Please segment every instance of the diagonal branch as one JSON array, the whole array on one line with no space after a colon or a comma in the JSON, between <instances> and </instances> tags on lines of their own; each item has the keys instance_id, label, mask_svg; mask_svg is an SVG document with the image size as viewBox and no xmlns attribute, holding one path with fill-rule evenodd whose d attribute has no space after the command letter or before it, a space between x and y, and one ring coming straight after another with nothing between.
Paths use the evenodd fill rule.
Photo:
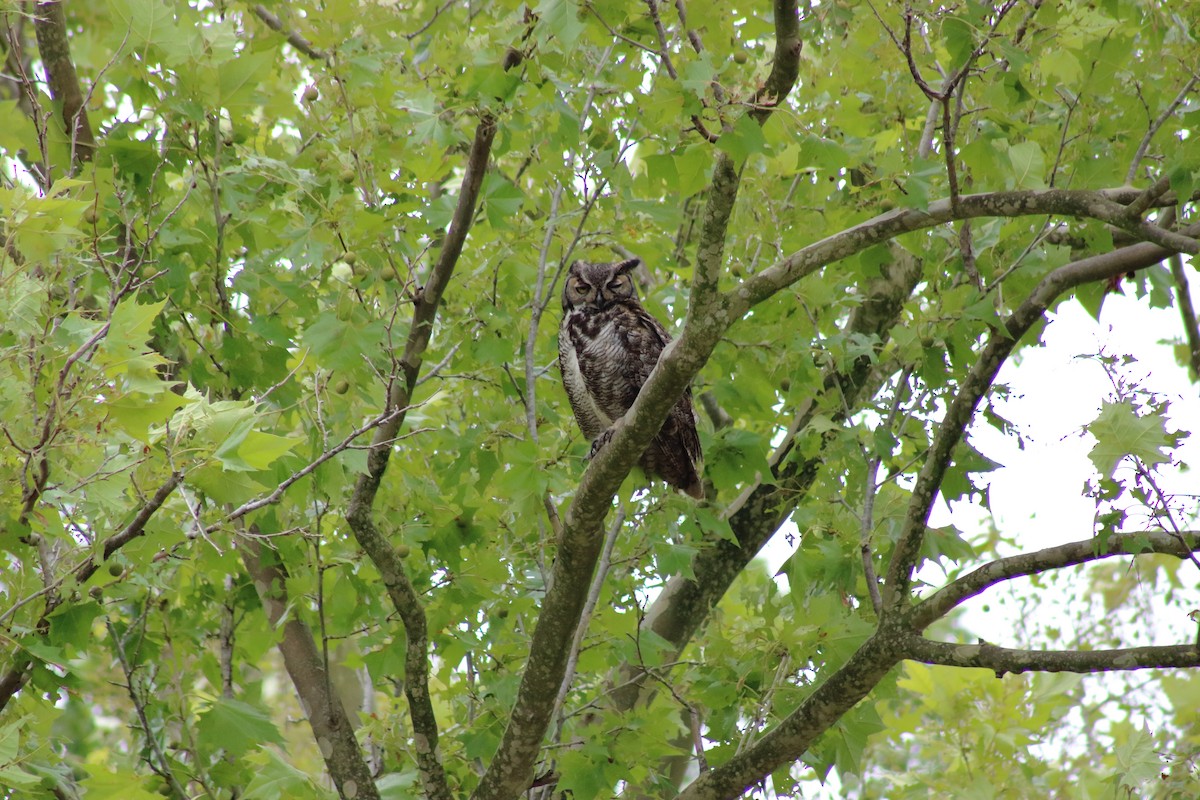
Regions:
<instances>
[{"instance_id":1,"label":"diagonal branch","mask_svg":"<svg viewBox=\"0 0 1200 800\"><path fill-rule=\"evenodd\" d=\"M143 534L147 523L162 506L182 481L183 475L175 471L143 505L134 515L128 524L101 544L101 553L105 561L124 545ZM89 557L77 566L46 586L41 592L46 598L43 612L33 630L44 631L48 623L49 615L63 602L58 590L69 576L78 584L86 582L99 567L101 560L94 557ZM18 653L0 678L0 712L7 703L25 684L29 677L33 660L24 655L23 651ZM7 609L0 617L0 622L27 601L23 600Z\"/></svg>"},{"instance_id":2,"label":"diagonal branch","mask_svg":"<svg viewBox=\"0 0 1200 800\"><path fill-rule=\"evenodd\" d=\"M834 435L824 436L816 454L801 458L792 455L796 436L817 411L828 408L831 421L838 423L860 408L867 391L873 359L865 355L840 372L830 369L779 451L773 472L727 507L726 512L735 541L722 538L708 544L693 558L692 575L674 575L648 609L641 626L666 640L680 652L739 575L806 496L823 460L822 451ZM866 286L864 303L849 318L844 331L877 339L876 347L881 350L906 301L922 276L921 263L898 247L894 249L895 262L884 269L884 275ZM616 705L630 709L640 695L641 680L627 680L636 669L625 666L623 686L614 692Z\"/></svg>"},{"instance_id":3,"label":"diagonal branch","mask_svg":"<svg viewBox=\"0 0 1200 800\"><path fill-rule=\"evenodd\" d=\"M822 733L834 724L870 692L901 659L894 642L895 636L877 635L862 645L841 668L832 674L790 714L753 745L700 776L677 796L677 800L733 800L766 775L800 757Z\"/></svg>"},{"instance_id":4,"label":"diagonal branch","mask_svg":"<svg viewBox=\"0 0 1200 800\"><path fill-rule=\"evenodd\" d=\"M289 44L302 53L315 60L325 61L329 58L328 53L317 48L297 31L287 28L281 19L268 10L262 3L254 5L254 12L266 25L277 32L284 34Z\"/></svg>"},{"instance_id":5,"label":"diagonal branch","mask_svg":"<svg viewBox=\"0 0 1200 800\"><path fill-rule=\"evenodd\" d=\"M1189 553L1200 550L1200 532L1185 532L1183 540L1172 532L1153 531L1112 535L1105 540L1097 538L1074 542L1037 551L995 560L951 582L915 606L907 616L907 621L917 632L922 630L963 602L1004 581L1120 555L1134 555L1147 552L1171 554L1184 558Z\"/></svg>"},{"instance_id":6,"label":"diagonal branch","mask_svg":"<svg viewBox=\"0 0 1200 800\"><path fill-rule=\"evenodd\" d=\"M401 617L406 633L406 671L405 690L416 737L418 766L427 797L447 800L452 797L437 749L439 735L428 687L428 640L424 610L395 549L379 531L373 519L373 505L393 448L392 444L406 415L400 412L378 427L368 452L367 471L357 481L346 511L346 520L360 545L376 566ZM456 209L436 263L414 303L413 319L400 365L402 374L394 379L387 396L389 409L406 409L419 374L441 298L458 261L475 214L479 194L488 166L491 148L497 129L496 118L485 111L477 124Z\"/></svg>"}]
</instances>

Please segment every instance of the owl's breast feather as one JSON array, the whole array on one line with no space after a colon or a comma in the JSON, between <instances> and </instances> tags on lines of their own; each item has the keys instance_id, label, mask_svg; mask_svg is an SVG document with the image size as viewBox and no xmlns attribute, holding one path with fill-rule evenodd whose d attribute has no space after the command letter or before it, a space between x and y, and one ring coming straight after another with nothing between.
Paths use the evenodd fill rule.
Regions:
<instances>
[{"instance_id":1,"label":"owl's breast feather","mask_svg":"<svg viewBox=\"0 0 1200 800\"><path fill-rule=\"evenodd\" d=\"M592 440L606 429L612 425L613 420L606 415L591 394L581 368L576 347L566 325L559 335L565 339L560 348L560 366L566 391L578 422L585 436Z\"/></svg>"}]
</instances>

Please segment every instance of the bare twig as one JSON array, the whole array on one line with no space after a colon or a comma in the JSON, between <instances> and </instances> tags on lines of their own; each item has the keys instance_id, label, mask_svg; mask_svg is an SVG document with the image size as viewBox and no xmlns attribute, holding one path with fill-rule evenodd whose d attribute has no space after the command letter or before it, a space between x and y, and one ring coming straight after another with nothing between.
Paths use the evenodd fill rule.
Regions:
<instances>
[{"instance_id":1,"label":"bare twig","mask_svg":"<svg viewBox=\"0 0 1200 800\"><path fill-rule=\"evenodd\" d=\"M1184 102L1188 95L1200 80L1200 75L1193 74L1175 97L1160 114L1160 115L1151 122L1132 159L1126 174L1125 180L1126 184L1132 184L1136 178L1138 168L1146 153L1153 138L1166 122Z\"/></svg>"},{"instance_id":2,"label":"bare twig","mask_svg":"<svg viewBox=\"0 0 1200 800\"><path fill-rule=\"evenodd\" d=\"M1168 259L1175 286L1176 299L1185 333L1189 351L1189 363L1193 380L1200 379L1200 325L1198 325L1196 312L1192 302L1189 283L1182 259L1177 253Z\"/></svg>"}]
</instances>

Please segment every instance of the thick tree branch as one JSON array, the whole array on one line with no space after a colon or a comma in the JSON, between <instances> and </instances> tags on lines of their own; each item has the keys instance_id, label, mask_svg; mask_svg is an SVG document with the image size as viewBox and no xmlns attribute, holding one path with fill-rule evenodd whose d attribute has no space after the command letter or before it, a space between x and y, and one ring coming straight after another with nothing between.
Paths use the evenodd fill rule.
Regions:
<instances>
[{"instance_id":1,"label":"thick tree branch","mask_svg":"<svg viewBox=\"0 0 1200 800\"><path fill-rule=\"evenodd\" d=\"M782 104L793 88L798 77L802 44L796 0L773 0L775 47L771 70L767 78L752 99L751 116L761 125L765 123L775 108Z\"/></svg>"},{"instance_id":2,"label":"thick tree branch","mask_svg":"<svg viewBox=\"0 0 1200 800\"><path fill-rule=\"evenodd\" d=\"M74 166L91 160L95 149L95 139L86 109L74 63L71 57L65 17L61 0L44 0L37 3L35 18L35 30L38 47L47 76L51 98L62 106L62 119L65 130L72 143L71 160Z\"/></svg>"},{"instance_id":3,"label":"thick tree branch","mask_svg":"<svg viewBox=\"0 0 1200 800\"><path fill-rule=\"evenodd\" d=\"M919 636L911 636L904 642L905 658L929 664L962 667L986 668L994 671L999 678L1008 673L1019 673L1031 671L1089 673L1157 668L1200 668L1200 647L1195 644L1168 646L1153 646L1107 650L1080 651L1076 650L1060 651L1011 649L984 643L969 645L932 641Z\"/></svg>"},{"instance_id":4,"label":"thick tree branch","mask_svg":"<svg viewBox=\"0 0 1200 800\"><path fill-rule=\"evenodd\" d=\"M729 313L735 320L755 305L822 267L902 234L933 227L957 220L984 217L1057 216L1099 220L1124 228L1130 224L1124 214L1125 205L1134 202L1143 192L1130 187L1102 190L1069 190L1053 189L983 193L960 196L957 212L949 199L934 201L925 209L897 209L878 216L807 246L744 281L742 285L726 294L730 300ZM1156 207L1174 206L1177 200L1172 193L1166 193L1155 202ZM1174 236L1182 234L1195 242L1195 231L1175 231Z\"/></svg>"},{"instance_id":5,"label":"thick tree branch","mask_svg":"<svg viewBox=\"0 0 1200 800\"><path fill-rule=\"evenodd\" d=\"M583 610L587 591L600 552L602 524L617 489L669 412L711 353L718 340L734 319L722 309L717 284L724 265L723 250L729 218L736 200L739 175L730 157L718 152L706 208L687 315L680 337L669 345L626 416L615 424L612 440L591 460L565 516L551 586L547 591L533 636L529 657L510 719L499 748L472 797L477 798L512 798L527 789L533 779L533 767L550 719L551 704L565 673L571 644ZM798 29L795 0L776 0L776 30L786 32ZM773 105L783 101L790 88L777 83L770 88ZM799 58L799 46L789 53L775 58ZM768 117L756 116L760 124Z\"/></svg>"},{"instance_id":6,"label":"thick tree branch","mask_svg":"<svg viewBox=\"0 0 1200 800\"><path fill-rule=\"evenodd\" d=\"M1099 537L1000 559L989 563L949 583L911 609L904 617L918 633L968 599L1001 582L1013 579L1120 555L1134 555L1147 552L1169 554L1185 559L1188 553L1200 550L1200 532L1187 532L1182 539L1172 532L1154 531L1116 534L1103 539Z\"/></svg>"},{"instance_id":7,"label":"thick tree branch","mask_svg":"<svg viewBox=\"0 0 1200 800\"><path fill-rule=\"evenodd\" d=\"M800 704L798 708L751 746L700 776L678 795L678 800L731 800L740 796L753 784L780 767L799 758L823 732L833 725L869 693L900 659L896 649L897 634L877 634L861 646L857 652Z\"/></svg>"},{"instance_id":8,"label":"thick tree branch","mask_svg":"<svg viewBox=\"0 0 1200 800\"><path fill-rule=\"evenodd\" d=\"M286 586L287 572L271 552L265 549L260 537L244 536L237 541L244 564L254 583L271 627L282 631L278 647L291 680L297 692L319 750L340 797L378 800L379 794L354 733L354 727L341 701L333 690L321 653L307 624L301 620L289 597Z\"/></svg>"}]
</instances>

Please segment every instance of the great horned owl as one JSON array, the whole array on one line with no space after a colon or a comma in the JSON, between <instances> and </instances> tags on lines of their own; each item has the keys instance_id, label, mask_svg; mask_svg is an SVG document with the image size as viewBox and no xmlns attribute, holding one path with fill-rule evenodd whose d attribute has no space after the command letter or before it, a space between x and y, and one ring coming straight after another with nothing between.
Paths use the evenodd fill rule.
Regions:
<instances>
[{"instance_id":1,"label":"great horned owl","mask_svg":"<svg viewBox=\"0 0 1200 800\"><path fill-rule=\"evenodd\" d=\"M611 263L593 263L577 261L571 264L562 295L563 313L559 334L559 362L564 385L579 426L592 443L592 456L609 440L611 426L630 408L671 338L663 326L640 305L630 273L641 261L633 259ZM690 388L672 409L658 434L648 443L639 463L645 472L700 500L704 493L697 469L701 453Z\"/></svg>"}]
</instances>

